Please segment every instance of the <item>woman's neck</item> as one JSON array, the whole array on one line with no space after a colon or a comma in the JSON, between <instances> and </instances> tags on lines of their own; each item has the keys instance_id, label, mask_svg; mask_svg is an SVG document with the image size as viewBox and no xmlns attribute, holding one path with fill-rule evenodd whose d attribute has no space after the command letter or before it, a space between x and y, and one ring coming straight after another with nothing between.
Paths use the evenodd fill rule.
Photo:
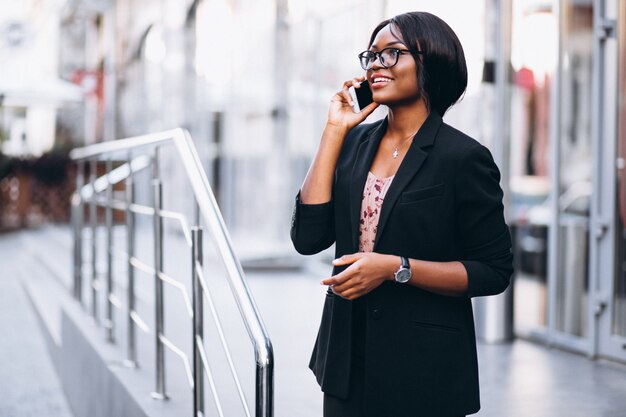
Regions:
<instances>
[{"instance_id":1,"label":"woman's neck","mask_svg":"<svg viewBox=\"0 0 626 417\"><path fill-rule=\"evenodd\" d=\"M388 114L388 121L387 134L390 138L394 138L398 140L415 134L421 127L428 116L429 112L423 99L409 105L405 105L389 107Z\"/></svg>"}]
</instances>

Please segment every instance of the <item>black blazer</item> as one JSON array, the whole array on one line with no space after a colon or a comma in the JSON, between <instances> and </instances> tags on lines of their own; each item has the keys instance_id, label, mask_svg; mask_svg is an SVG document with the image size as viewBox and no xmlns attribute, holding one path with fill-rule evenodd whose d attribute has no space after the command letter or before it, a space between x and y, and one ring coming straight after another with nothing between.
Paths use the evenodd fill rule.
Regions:
<instances>
[{"instance_id":1,"label":"black blazer","mask_svg":"<svg viewBox=\"0 0 626 417\"><path fill-rule=\"evenodd\" d=\"M467 293L462 297L441 296L410 285L386 282L364 297L366 305L365 388L366 408L372 417L414 417L419 410L425 416L444 416L472 414L480 409L475 334L470 297L501 293L507 287L513 270L510 233L503 217L502 191L499 185L500 175L488 149L461 132L444 123L436 112L431 112L414 139L392 182L383 201L374 248L375 252L431 261L461 261L466 268L469 281ZM358 251L360 211L363 191L369 169L387 126L387 119L371 124L362 124L352 129L345 141L337 163L332 199L329 203L310 205L301 203L297 195L290 236L296 249L301 254L315 254L336 243L336 257ZM310 365L324 392L342 398L347 397L351 360L352 302L335 295L328 289L321 322ZM335 267L332 274L338 274L344 267Z\"/></svg>"}]
</instances>

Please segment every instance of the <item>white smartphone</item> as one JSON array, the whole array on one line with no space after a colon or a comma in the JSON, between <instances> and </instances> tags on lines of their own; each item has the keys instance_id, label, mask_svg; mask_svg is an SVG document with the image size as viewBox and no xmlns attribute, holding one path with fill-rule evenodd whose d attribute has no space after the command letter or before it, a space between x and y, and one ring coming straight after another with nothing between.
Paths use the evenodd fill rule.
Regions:
<instances>
[{"instance_id":1,"label":"white smartphone","mask_svg":"<svg viewBox=\"0 0 626 417\"><path fill-rule=\"evenodd\" d=\"M360 83L360 87L356 89L353 85L349 88L349 92L351 96L353 103L353 111L356 113L360 113L365 107L373 102L372 93L368 82L367 80Z\"/></svg>"}]
</instances>

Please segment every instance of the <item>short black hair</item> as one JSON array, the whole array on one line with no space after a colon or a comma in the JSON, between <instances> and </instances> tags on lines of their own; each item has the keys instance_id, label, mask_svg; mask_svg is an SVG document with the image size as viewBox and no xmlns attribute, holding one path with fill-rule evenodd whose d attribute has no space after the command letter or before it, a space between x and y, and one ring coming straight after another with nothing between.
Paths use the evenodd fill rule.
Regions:
<instances>
[{"instance_id":1,"label":"short black hair","mask_svg":"<svg viewBox=\"0 0 626 417\"><path fill-rule=\"evenodd\" d=\"M382 22L374 29L369 42L368 49L372 44L378 32L389 24L392 34L395 29L399 30L402 38L411 52L416 63L418 83L420 93L425 100L429 111L436 110L442 117L453 104L457 102L466 90L468 77L465 57L460 41L450 26L437 16L426 12L410 12L395 16Z\"/></svg>"}]
</instances>

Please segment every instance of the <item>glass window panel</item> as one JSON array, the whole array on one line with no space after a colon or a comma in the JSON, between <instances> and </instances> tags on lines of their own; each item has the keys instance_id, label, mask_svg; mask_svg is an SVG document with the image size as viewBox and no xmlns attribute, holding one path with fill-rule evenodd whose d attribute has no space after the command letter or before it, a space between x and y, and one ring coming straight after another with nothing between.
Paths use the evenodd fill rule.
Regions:
<instances>
[{"instance_id":1,"label":"glass window panel","mask_svg":"<svg viewBox=\"0 0 626 417\"><path fill-rule=\"evenodd\" d=\"M561 332L576 336L587 336L588 276L588 227L590 207L593 155L591 143L591 82L593 37L593 7L591 1L570 0L563 3L562 63L560 75L561 99L559 150L560 154L559 187L559 258L556 280L556 329Z\"/></svg>"},{"instance_id":2,"label":"glass window panel","mask_svg":"<svg viewBox=\"0 0 626 417\"><path fill-rule=\"evenodd\" d=\"M511 93L510 199L510 222L514 231L514 244L516 267L514 282L514 323L516 333L529 336L538 331L543 332L547 324L548 310L547 269L550 208L548 203L550 190L549 141L550 95L557 45L557 21L549 7L538 8L536 2L525 0L513 0L511 59L513 71L513 82Z\"/></svg>"}]
</instances>

